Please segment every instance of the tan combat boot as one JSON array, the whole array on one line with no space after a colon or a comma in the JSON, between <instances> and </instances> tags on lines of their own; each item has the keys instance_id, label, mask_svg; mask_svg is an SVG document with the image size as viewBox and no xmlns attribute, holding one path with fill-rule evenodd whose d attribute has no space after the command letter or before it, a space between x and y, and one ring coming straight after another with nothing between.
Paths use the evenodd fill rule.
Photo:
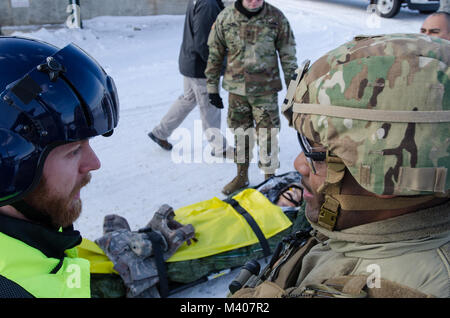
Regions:
<instances>
[{"instance_id":1,"label":"tan combat boot","mask_svg":"<svg viewBox=\"0 0 450 318\"><path fill-rule=\"evenodd\" d=\"M273 174L267 174L266 172L265 176L265 180L266 180L272 177L273 176L275 175Z\"/></svg>"},{"instance_id":2,"label":"tan combat boot","mask_svg":"<svg viewBox=\"0 0 450 318\"><path fill-rule=\"evenodd\" d=\"M249 168L248 164L241 164L237 165L237 176L229 183L223 188L222 192L226 195L232 194L234 192L249 185L248 174L248 168Z\"/></svg>"}]
</instances>

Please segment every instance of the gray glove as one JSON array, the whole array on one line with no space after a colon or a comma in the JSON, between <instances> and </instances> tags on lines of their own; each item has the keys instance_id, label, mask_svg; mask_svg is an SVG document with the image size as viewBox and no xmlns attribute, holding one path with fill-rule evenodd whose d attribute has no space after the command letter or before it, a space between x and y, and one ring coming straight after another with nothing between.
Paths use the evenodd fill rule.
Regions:
<instances>
[{"instance_id":1,"label":"gray glove","mask_svg":"<svg viewBox=\"0 0 450 318\"><path fill-rule=\"evenodd\" d=\"M159 275L157 267L155 252L157 249L152 243L151 238L161 242L162 257L164 261L171 257L182 244L186 241L190 244L190 240L194 238L194 229L192 225L183 225L175 221L173 209L167 205L163 205L155 213L152 219L145 228L132 232L126 219L117 215L106 215L104 221L104 235L95 241L108 257L114 264L114 269L118 272L127 288L127 297L146 297L159 298L160 294L156 286L159 281Z\"/></svg>"}]
</instances>

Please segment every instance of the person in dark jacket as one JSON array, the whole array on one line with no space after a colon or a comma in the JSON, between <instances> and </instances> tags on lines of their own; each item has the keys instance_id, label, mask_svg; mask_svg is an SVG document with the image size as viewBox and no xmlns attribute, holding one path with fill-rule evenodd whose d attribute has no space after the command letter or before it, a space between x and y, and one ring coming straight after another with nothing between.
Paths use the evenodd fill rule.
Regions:
<instances>
[{"instance_id":1,"label":"person in dark jacket","mask_svg":"<svg viewBox=\"0 0 450 318\"><path fill-rule=\"evenodd\" d=\"M148 135L154 141L164 149L171 150L173 145L166 140L172 133L183 121L198 103L201 116L203 130L212 148L212 155L220 157L226 157L227 150L231 151L227 144L226 139L220 131L221 119L221 113L220 108L214 106L210 103L206 89L206 78L204 74L208 58L208 51L207 40L212 26L217 16L224 7L222 0L190 0L187 7L183 37L179 58L179 68L180 72L184 77L184 93L176 100L157 126Z\"/></svg>"}]
</instances>

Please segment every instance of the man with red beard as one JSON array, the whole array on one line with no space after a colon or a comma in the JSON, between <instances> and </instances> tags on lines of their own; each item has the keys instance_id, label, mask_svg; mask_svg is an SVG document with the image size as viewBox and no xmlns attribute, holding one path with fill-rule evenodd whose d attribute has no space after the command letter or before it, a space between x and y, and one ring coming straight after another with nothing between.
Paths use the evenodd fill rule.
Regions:
<instances>
[{"instance_id":1,"label":"man with red beard","mask_svg":"<svg viewBox=\"0 0 450 318\"><path fill-rule=\"evenodd\" d=\"M89 144L89 140L84 140L59 146L53 149L49 154L45 162L43 170L43 176L38 186L29 195L25 196L24 201L37 210L47 215L53 226L58 227L66 227L71 225L79 216L81 212L82 204L80 196L80 189L90 182L91 176L90 171L100 169L100 162L93 151Z\"/></svg>"},{"instance_id":2,"label":"man with red beard","mask_svg":"<svg viewBox=\"0 0 450 318\"><path fill-rule=\"evenodd\" d=\"M51 297L90 297L90 266L87 260L78 258L75 247L81 243L80 233L74 230L72 224L79 216L82 208L80 191L90 180L92 171L100 168L100 162L89 144L90 139L99 135L110 136L118 122L119 106L114 82L95 60L73 43L61 49L40 41L15 37L1 37L0 42L0 114L0 241L0 298Z\"/></svg>"}]
</instances>

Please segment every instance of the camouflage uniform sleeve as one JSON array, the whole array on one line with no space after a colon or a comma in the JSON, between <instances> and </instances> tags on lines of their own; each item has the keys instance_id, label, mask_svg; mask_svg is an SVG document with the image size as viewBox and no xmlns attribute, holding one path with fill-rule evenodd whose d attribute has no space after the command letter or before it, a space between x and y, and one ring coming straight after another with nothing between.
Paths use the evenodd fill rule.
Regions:
<instances>
[{"instance_id":1,"label":"camouflage uniform sleeve","mask_svg":"<svg viewBox=\"0 0 450 318\"><path fill-rule=\"evenodd\" d=\"M280 60L284 75L286 87L288 87L289 83L297 68L296 48L296 44L295 40L294 35L287 19L282 15L280 30L276 42L276 47L279 53Z\"/></svg>"},{"instance_id":2,"label":"camouflage uniform sleeve","mask_svg":"<svg viewBox=\"0 0 450 318\"><path fill-rule=\"evenodd\" d=\"M208 42L209 52L207 66L205 70L205 73L207 85L207 93L219 93L219 82L226 52L226 43L225 43L219 19L220 15L217 20L212 27L208 38Z\"/></svg>"}]
</instances>

